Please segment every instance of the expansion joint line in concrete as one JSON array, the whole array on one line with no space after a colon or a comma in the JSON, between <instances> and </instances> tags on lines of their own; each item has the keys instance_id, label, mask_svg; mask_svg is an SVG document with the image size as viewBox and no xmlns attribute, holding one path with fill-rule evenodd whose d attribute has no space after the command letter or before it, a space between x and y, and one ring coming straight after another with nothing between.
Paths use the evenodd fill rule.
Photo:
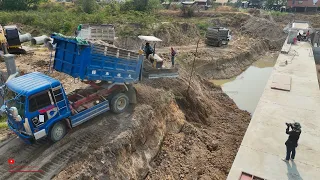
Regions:
<instances>
[{"instance_id":1,"label":"expansion joint line in concrete","mask_svg":"<svg viewBox=\"0 0 320 180\"><path fill-rule=\"evenodd\" d=\"M297 109L297 108L290 106L282 104L278 104L279 103L268 101L266 101L262 99L259 101L262 101L268 103L276 104L276 105L286 107L286 108ZM314 110L302 108L299 108L299 110L303 109L302 110L313 112L317 112ZM300 96L303 97L309 97L307 96Z\"/></svg>"}]
</instances>

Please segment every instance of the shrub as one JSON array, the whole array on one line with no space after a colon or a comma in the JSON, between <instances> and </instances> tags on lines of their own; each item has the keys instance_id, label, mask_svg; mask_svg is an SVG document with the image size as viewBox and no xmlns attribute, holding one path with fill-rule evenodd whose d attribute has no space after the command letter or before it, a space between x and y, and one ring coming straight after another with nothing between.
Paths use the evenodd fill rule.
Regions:
<instances>
[{"instance_id":1,"label":"shrub","mask_svg":"<svg viewBox=\"0 0 320 180\"><path fill-rule=\"evenodd\" d=\"M195 8L192 6L181 6L181 10L184 17L191 17L195 14L194 13Z\"/></svg>"},{"instance_id":2,"label":"shrub","mask_svg":"<svg viewBox=\"0 0 320 180\"><path fill-rule=\"evenodd\" d=\"M113 4L113 3L100 7L102 11L95 11L90 14L84 13L79 5L75 6L81 9L76 9L75 7L66 7L58 4L44 3L46 4L41 4L37 10L21 11L16 11L12 12L8 11L1 11L0 16L2 26L11 23L19 24L22 26L21 30L37 35L45 34L49 35L54 32L61 33L68 35L73 35L76 28L79 24L88 24L86 23L99 24L106 23L115 24L116 28L121 26L117 32L119 33L123 30L126 35L134 33L135 34L142 33L143 29L147 31L153 28L150 26L160 21L159 17L156 17L154 14L146 12L129 10L130 11L121 11L120 9L123 4ZM134 30L130 29L126 30L127 27L134 23L136 24Z\"/></svg>"},{"instance_id":3,"label":"shrub","mask_svg":"<svg viewBox=\"0 0 320 180\"><path fill-rule=\"evenodd\" d=\"M283 16L289 14L286 12L274 11L270 11L270 14L273 16Z\"/></svg>"},{"instance_id":4,"label":"shrub","mask_svg":"<svg viewBox=\"0 0 320 180\"><path fill-rule=\"evenodd\" d=\"M0 5L1 9L6 10L22 10L33 9L37 8L41 1L42 2L47 0L1 0Z\"/></svg>"},{"instance_id":5,"label":"shrub","mask_svg":"<svg viewBox=\"0 0 320 180\"><path fill-rule=\"evenodd\" d=\"M78 6L81 7L82 11L89 14L93 13L98 7L96 1L94 0L78 0L77 3Z\"/></svg>"}]
</instances>

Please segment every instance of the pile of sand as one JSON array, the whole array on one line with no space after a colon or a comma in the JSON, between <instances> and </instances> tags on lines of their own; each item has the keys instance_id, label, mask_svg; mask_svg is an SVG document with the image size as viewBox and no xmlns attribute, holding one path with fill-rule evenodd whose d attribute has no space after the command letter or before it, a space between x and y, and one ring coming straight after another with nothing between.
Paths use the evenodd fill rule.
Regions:
<instances>
[{"instance_id":1,"label":"pile of sand","mask_svg":"<svg viewBox=\"0 0 320 180\"><path fill-rule=\"evenodd\" d=\"M275 23L263 18L259 18L253 17L248 20L248 21L244 23L240 29L243 33L254 37L261 38L269 40L276 40L281 39L287 35L283 32L283 28L281 26L276 23Z\"/></svg>"}]
</instances>

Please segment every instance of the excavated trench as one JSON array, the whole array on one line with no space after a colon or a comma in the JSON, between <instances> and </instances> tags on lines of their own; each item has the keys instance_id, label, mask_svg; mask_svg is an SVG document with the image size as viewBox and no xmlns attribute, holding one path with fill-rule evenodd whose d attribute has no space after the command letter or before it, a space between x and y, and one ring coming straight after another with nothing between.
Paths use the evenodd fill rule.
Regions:
<instances>
[{"instance_id":1,"label":"excavated trench","mask_svg":"<svg viewBox=\"0 0 320 180\"><path fill-rule=\"evenodd\" d=\"M137 85L139 103L122 126L111 135L102 136L89 145L88 150L82 153L65 167L54 179L76 179L80 178L107 179L162 179L168 175L172 178L179 179L182 173L189 177L209 176L217 172L216 179L224 179L227 174L250 119L250 115L243 111L239 110L230 98L222 92L220 88L214 86L209 82L199 76L194 77L188 92L188 72L181 68L179 79L146 80L141 84ZM195 167L200 168L195 171Z\"/></svg>"},{"instance_id":2,"label":"excavated trench","mask_svg":"<svg viewBox=\"0 0 320 180\"><path fill-rule=\"evenodd\" d=\"M229 170L250 120L250 113L240 110L231 98L207 79L217 79L230 78L240 74L254 62L258 57L275 48L278 42L264 39L240 39L226 48L204 48L198 55L195 74L189 83L190 71L194 52L189 52L180 55L180 63L179 78L173 79L162 79L152 80L144 79L141 83L136 85L139 102L128 112L117 116L109 114L101 115L93 121L86 123L77 130L72 132L60 142L49 147L42 147L37 154L37 158L21 156L21 159L25 158L30 161L23 165L37 166L46 173L38 174L11 175L6 173L5 179L35 179L44 178L65 179L218 179L226 179ZM22 150L22 144L16 144L16 150L9 150L1 157L18 155ZM71 79L55 74L67 83L71 83ZM0 165L4 173L7 167L4 161ZM177 31L180 35L184 30L185 25L181 25L181 28ZM171 39L167 31L163 30L158 33L167 34L167 39ZM26 64L20 64L21 67L29 67L31 63ZM28 58L29 61L36 61L36 58Z\"/></svg>"},{"instance_id":3,"label":"excavated trench","mask_svg":"<svg viewBox=\"0 0 320 180\"><path fill-rule=\"evenodd\" d=\"M273 67L276 62L278 54L277 52L269 52L264 55L257 58L259 59L256 61L238 76L226 79L212 80L213 84L220 86L225 93L235 102L240 109L245 110L252 114L254 111L264 90L266 84L271 74Z\"/></svg>"}]
</instances>

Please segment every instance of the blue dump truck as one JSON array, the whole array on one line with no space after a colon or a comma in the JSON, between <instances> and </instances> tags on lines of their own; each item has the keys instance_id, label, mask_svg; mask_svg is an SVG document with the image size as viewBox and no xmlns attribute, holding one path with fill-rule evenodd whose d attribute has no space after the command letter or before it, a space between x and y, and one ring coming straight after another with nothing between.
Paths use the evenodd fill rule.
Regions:
<instances>
[{"instance_id":1,"label":"blue dump truck","mask_svg":"<svg viewBox=\"0 0 320 180\"><path fill-rule=\"evenodd\" d=\"M14 132L24 141L28 143L47 137L54 142L61 140L65 135L69 129L73 128L107 111L111 110L115 113L121 113L125 111L130 103L135 103L136 99L136 91L132 85L138 82L141 77L141 69L143 60L143 56L135 52L99 44L93 44L80 42L76 39L57 35L52 35L56 49L53 65L54 70L65 73L89 85L87 88L77 90L69 94L66 93L60 81L39 72L30 73L8 80L1 90L1 94L6 101L0 110L6 113L8 118L7 122L10 129Z\"/></svg>"}]
</instances>

